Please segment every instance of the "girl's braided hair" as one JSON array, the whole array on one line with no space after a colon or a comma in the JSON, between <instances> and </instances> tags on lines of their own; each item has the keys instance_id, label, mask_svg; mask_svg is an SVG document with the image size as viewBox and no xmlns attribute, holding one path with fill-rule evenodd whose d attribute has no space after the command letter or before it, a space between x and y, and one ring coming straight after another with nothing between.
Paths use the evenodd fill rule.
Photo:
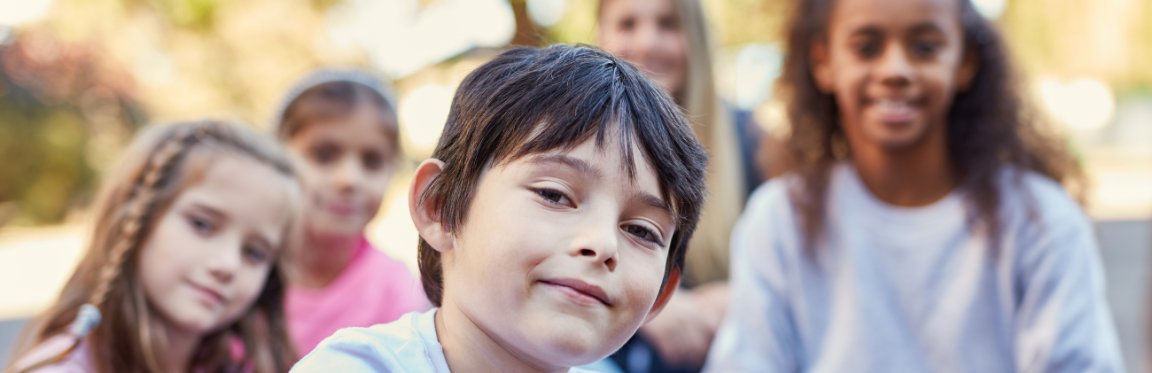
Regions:
<instances>
[{"instance_id":1,"label":"girl's braided hair","mask_svg":"<svg viewBox=\"0 0 1152 373\"><path fill-rule=\"evenodd\" d=\"M161 372L157 353L163 350L165 341L138 277L137 258L142 245L160 217L184 189L197 182L214 159L223 152L253 158L271 167L286 178L292 190L298 194L294 171L289 157L275 142L240 126L214 121L198 121L151 127L137 137L118 169L106 181L98 201L91 245L72 277L65 286L57 303L26 329L27 348L65 331L75 318L81 305L90 303L101 311L103 320L88 337L93 365L99 372ZM282 264L293 250L285 247L270 271L264 287L251 308L232 324L205 337L194 360L194 368L210 371L232 371L287 372L296 357L287 336L283 306L285 283ZM235 362L231 345L236 338L244 342L243 358ZM296 217L284 234L298 232ZM294 246L298 240L293 237L284 241L286 246Z\"/></svg>"}]
</instances>

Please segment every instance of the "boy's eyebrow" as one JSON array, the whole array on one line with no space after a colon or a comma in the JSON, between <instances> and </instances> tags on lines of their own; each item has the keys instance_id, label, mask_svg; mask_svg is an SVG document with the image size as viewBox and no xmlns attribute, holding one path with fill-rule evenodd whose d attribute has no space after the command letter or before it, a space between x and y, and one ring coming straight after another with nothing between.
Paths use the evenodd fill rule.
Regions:
<instances>
[{"instance_id":1,"label":"boy's eyebrow","mask_svg":"<svg viewBox=\"0 0 1152 373\"><path fill-rule=\"evenodd\" d=\"M600 178L601 176L598 170L593 167L587 161L561 154L555 154L553 155L545 155L534 157L529 161L536 164L547 163L559 163L570 167L587 176L594 178ZM659 209L674 217L675 215L665 202L660 198L649 193L637 191L633 198L637 199L645 205Z\"/></svg>"},{"instance_id":2,"label":"boy's eyebrow","mask_svg":"<svg viewBox=\"0 0 1152 373\"><path fill-rule=\"evenodd\" d=\"M570 167L587 176L598 179L601 178L600 172L585 161L580 159L561 154L554 154L552 155L544 155L533 157L530 161L535 164L550 163L559 163Z\"/></svg>"},{"instance_id":3,"label":"boy's eyebrow","mask_svg":"<svg viewBox=\"0 0 1152 373\"><path fill-rule=\"evenodd\" d=\"M638 191L634 198L638 199L642 204L659 209L667 213L671 217L673 217L673 221L675 221L675 215L672 211L662 199L654 195L647 193Z\"/></svg>"}]
</instances>

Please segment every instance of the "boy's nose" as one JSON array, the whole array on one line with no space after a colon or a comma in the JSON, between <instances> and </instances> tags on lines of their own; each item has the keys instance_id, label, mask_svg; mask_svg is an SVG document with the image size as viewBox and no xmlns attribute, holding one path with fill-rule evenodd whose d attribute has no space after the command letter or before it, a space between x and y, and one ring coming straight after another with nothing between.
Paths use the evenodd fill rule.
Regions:
<instances>
[{"instance_id":1,"label":"boy's nose","mask_svg":"<svg viewBox=\"0 0 1152 373\"><path fill-rule=\"evenodd\" d=\"M602 220L588 225L580 236L574 243L571 253L572 255L590 259L599 263L604 263L609 271L614 271L617 263L618 243L617 227L613 224L608 224Z\"/></svg>"}]
</instances>

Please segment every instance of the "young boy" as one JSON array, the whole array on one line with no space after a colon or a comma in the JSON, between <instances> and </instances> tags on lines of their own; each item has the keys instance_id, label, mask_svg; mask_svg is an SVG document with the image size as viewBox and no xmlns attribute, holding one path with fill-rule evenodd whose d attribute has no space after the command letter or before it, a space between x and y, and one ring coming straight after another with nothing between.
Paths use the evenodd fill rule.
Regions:
<instances>
[{"instance_id":1,"label":"young boy","mask_svg":"<svg viewBox=\"0 0 1152 373\"><path fill-rule=\"evenodd\" d=\"M560 372L607 357L661 310L679 283L685 247L696 224L704 199L707 156L674 102L638 70L610 54L592 48L557 45L546 49L522 48L510 49L469 75L457 91L442 138L432 158L419 165L410 192L410 210L421 237L419 252L423 284L430 299L439 308L422 314L412 313L391 324L340 330L297 364L293 372L413 372Z\"/></svg>"}]
</instances>

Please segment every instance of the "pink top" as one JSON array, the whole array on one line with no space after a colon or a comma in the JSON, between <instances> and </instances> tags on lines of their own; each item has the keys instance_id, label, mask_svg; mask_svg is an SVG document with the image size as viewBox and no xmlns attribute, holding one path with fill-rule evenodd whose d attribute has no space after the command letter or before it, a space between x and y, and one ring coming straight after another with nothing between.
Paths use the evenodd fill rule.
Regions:
<instances>
[{"instance_id":1,"label":"pink top","mask_svg":"<svg viewBox=\"0 0 1152 373\"><path fill-rule=\"evenodd\" d=\"M60 354L75 345L71 352L60 361L53 364L40 367L31 371L33 373L84 373L96 371L91 365L89 353L83 341L77 342L76 337L68 334L61 334L46 340L21 357L14 366L16 370L24 369L28 366Z\"/></svg>"},{"instance_id":2,"label":"pink top","mask_svg":"<svg viewBox=\"0 0 1152 373\"><path fill-rule=\"evenodd\" d=\"M309 353L325 338L344 327L364 327L391 322L410 312L422 312L431 308L420 282L414 277L403 263L393 259L374 247L363 235L348 266L324 289L310 289L289 285L287 291L285 305L289 334L300 356Z\"/></svg>"}]
</instances>

